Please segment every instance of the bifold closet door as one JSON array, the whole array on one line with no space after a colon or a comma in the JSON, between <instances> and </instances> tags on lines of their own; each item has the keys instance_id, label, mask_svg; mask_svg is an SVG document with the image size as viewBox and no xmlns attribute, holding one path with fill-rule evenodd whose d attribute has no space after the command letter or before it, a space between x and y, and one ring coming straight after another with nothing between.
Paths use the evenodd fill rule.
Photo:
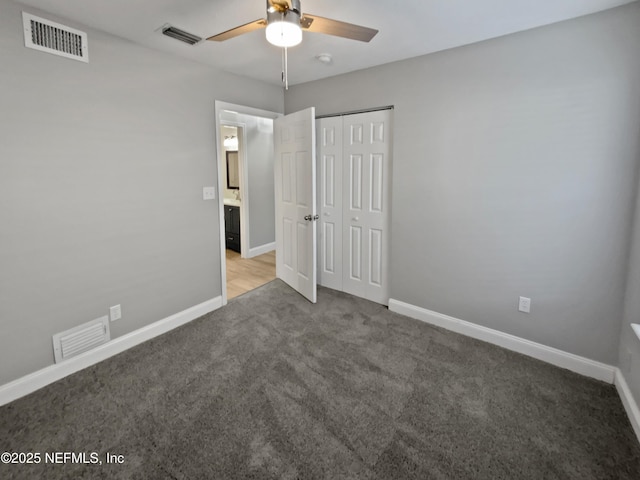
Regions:
<instances>
[{"instance_id":1,"label":"bifold closet door","mask_svg":"<svg viewBox=\"0 0 640 480\"><path fill-rule=\"evenodd\" d=\"M391 147L390 142L390 110L343 116L343 291L383 304L388 304L389 294L388 278L389 242L389 180Z\"/></svg>"},{"instance_id":2,"label":"bifold closet door","mask_svg":"<svg viewBox=\"0 0 640 480\"><path fill-rule=\"evenodd\" d=\"M325 118L317 121L319 162L318 166L320 214L319 255L319 284L343 291L387 305L389 297L388 274L389 244L389 181L391 145L391 111L385 110L359 114Z\"/></svg>"},{"instance_id":3,"label":"bifold closet door","mask_svg":"<svg viewBox=\"0 0 640 480\"><path fill-rule=\"evenodd\" d=\"M319 283L324 286L338 290L342 290L342 277L343 273L342 264L342 233L343 229L342 212L342 186L343 170L342 154L343 144L342 140L343 124L342 116L320 119L316 121L318 149L317 161L319 185L319 236L318 261Z\"/></svg>"}]
</instances>

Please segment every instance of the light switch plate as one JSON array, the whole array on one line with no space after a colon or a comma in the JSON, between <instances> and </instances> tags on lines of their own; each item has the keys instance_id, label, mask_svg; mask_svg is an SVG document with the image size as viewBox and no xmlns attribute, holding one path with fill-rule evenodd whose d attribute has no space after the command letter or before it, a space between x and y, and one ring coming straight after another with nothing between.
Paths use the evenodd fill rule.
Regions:
<instances>
[{"instance_id":1,"label":"light switch plate","mask_svg":"<svg viewBox=\"0 0 640 480\"><path fill-rule=\"evenodd\" d=\"M211 200L216 198L216 188L213 186L209 186L207 187L203 187L203 199L206 200Z\"/></svg>"}]
</instances>

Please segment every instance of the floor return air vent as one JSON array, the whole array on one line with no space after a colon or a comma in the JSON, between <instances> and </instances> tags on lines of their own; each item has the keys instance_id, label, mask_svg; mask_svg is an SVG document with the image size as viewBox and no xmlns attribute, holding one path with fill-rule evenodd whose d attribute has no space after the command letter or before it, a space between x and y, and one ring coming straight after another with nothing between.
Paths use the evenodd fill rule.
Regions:
<instances>
[{"instance_id":1,"label":"floor return air vent","mask_svg":"<svg viewBox=\"0 0 640 480\"><path fill-rule=\"evenodd\" d=\"M110 333L108 316L104 316L55 335L53 337L53 342L54 354L56 363L78 355L106 342L110 341Z\"/></svg>"},{"instance_id":2,"label":"floor return air vent","mask_svg":"<svg viewBox=\"0 0 640 480\"><path fill-rule=\"evenodd\" d=\"M88 52L87 35L86 33L33 15L22 11L23 19L25 46L34 49L64 57L85 62L88 62Z\"/></svg>"}]
</instances>

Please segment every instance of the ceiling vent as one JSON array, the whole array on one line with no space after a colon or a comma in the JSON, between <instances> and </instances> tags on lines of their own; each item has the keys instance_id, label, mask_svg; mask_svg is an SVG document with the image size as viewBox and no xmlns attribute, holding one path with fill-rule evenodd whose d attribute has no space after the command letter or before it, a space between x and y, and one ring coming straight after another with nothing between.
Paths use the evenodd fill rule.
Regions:
<instances>
[{"instance_id":1,"label":"ceiling vent","mask_svg":"<svg viewBox=\"0 0 640 480\"><path fill-rule=\"evenodd\" d=\"M170 25L165 25L162 29L162 33L165 35L186 43L190 45L194 45L202 41L202 37L195 35L177 28Z\"/></svg>"},{"instance_id":2,"label":"ceiling vent","mask_svg":"<svg viewBox=\"0 0 640 480\"><path fill-rule=\"evenodd\" d=\"M87 34L69 27L23 12L22 11L24 28L25 46L34 49L84 62L88 62L88 55Z\"/></svg>"}]
</instances>

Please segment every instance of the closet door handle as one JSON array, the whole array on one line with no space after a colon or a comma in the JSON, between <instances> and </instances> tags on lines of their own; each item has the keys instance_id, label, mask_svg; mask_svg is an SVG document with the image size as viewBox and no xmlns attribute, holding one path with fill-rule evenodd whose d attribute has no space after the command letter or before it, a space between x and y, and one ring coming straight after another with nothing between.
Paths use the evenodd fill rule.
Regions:
<instances>
[{"instance_id":1,"label":"closet door handle","mask_svg":"<svg viewBox=\"0 0 640 480\"><path fill-rule=\"evenodd\" d=\"M359 221L359 217L355 216L357 217L352 217L352 221L356 221L355 222Z\"/></svg>"}]
</instances>

